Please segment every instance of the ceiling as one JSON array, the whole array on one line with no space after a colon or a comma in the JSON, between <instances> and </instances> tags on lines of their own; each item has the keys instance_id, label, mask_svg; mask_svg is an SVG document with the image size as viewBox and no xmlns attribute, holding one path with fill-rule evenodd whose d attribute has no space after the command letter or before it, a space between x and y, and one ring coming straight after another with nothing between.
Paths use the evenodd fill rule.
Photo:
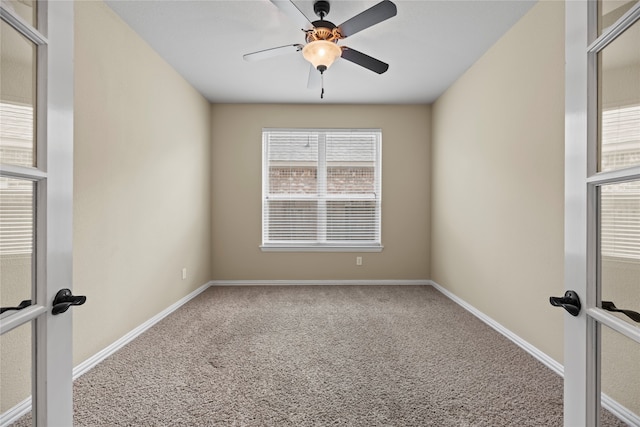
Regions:
<instances>
[{"instance_id":1,"label":"ceiling","mask_svg":"<svg viewBox=\"0 0 640 427\"><path fill-rule=\"evenodd\" d=\"M269 0L200 1L180 0L106 0L107 4L208 100L214 103L338 103L361 104L421 104L433 102L534 5L535 0L447 0L443 1L393 0L397 7L396 16L340 41L340 45L348 46L390 64L389 71L380 75L340 58L324 74L325 97L320 99L320 88L307 89L310 65L299 52L253 62L243 61L243 54L279 46L304 42L304 33ZM378 3L380 0L333 0L327 19L337 25ZM313 10L313 1L292 0L311 22L318 19Z\"/></svg>"}]
</instances>

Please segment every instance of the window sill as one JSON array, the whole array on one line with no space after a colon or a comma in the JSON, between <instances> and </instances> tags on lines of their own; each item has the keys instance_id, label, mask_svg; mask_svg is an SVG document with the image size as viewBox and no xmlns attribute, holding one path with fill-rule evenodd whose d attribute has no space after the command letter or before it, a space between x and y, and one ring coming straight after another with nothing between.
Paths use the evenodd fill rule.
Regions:
<instances>
[{"instance_id":1,"label":"window sill","mask_svg":"<svg viewBox=\"0 0 640 427\"><path fill-rule=\"evenodd\" d=\"M383 252L383 245L377 246L366 245L360 246L342 246L338 245L334 246L324 245L320 246L300 245L261 245L260 250L264 252Z\"/></svg>"}]
</instances>

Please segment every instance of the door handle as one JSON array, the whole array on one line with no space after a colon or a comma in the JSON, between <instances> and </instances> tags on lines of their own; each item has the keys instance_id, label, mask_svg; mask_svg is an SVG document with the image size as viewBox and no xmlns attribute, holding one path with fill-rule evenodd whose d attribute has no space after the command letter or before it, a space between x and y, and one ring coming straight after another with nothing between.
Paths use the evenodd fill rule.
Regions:
<instances>
[{"instance_id":1,"label":"door handle","mask_svg":"<svg viewBox=\"0 0 640 427\"><path fill-rule=\"evenodd\" d=\"M55 315L63 313L67 311L70 306L75 305L83 305L86 301L86 296L74 296L69 289L60 289L57 293L53 301L52 315Z\"/></svg>"},{"instance_id":2,"label":"door handle","mask_svg":"<svg viewBox=\"0 0 640 427\"><path fill-rule=\"evenodd\" d=\"M602 309L612 312L619 312L624 314L630 318L634 321L640 323L640 313L631 310L623 309L618 309L612 301L602 301Z\"/></svg>"},{"instance_id":3,"label":"door handle","mask_svg":"<svg viewBox=\"0 0 640 427\"><path fill-rule=\"evenodd\" d=\"M33 304L31 300L23 300L18 306L14 307L0 307L0 314L4 313L5 311L14 310L21 310Z\"/></svg>"},{"instance_id":4,"label":"door handle","mask_svg":"<svg viewBox=\"0 0 640 427\"><path fill-rule=\"evenodd\" d=\"M573 316L578 316L581 306L579 298L576 292L571 290L565 292L564 297L550 297L549 299L552 306L562 307Z\"/></svg>"}]
</instances>

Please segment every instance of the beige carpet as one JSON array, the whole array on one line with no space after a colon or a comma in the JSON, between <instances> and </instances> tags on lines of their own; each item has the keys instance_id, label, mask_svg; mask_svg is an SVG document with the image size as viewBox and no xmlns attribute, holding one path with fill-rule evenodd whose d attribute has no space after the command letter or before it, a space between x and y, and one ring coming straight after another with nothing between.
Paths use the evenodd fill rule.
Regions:
<instances>
[{"instance_id":1,"label":"beige carpet","mask_svg":"<svg viewBox=\"0 0 640 427\"><path fill-rule=\"evenodd\" d=\"M74 387L75 425L82 426L562 426L562 379L515 345L432 288L417 286L295 286L291 287L212 287L76 381ZM607 413L604 425L623 425Z\"/></svg>"}]
</instances>

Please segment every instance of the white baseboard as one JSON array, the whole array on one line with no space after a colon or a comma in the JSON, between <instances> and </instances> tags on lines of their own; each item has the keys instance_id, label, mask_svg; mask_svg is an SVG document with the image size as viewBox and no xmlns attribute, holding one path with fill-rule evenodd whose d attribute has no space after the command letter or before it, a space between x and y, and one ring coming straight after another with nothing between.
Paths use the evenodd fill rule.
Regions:
<instances>
[{"instance_id":1,"label":"white baseboard","mask_svg":"<svg viewBox=\"0 0 640 427\"><path fill-rule=\"evenodd\" d=\"M23 416L27 414L31 411L32 403L32 399L30 395L29 397L24 400L16 405L12 408L5 412L0 415L0 427L6 427L10 425L15 422Z\"/></svg>"},{"instance_id":2,"label":"white baseboard","mask_svg":"<svg viewBox=\"0 0 640 427\"><path fill-rule=\"evenodd\" d=\"M73 381L94 367L99 363L116 352L130 342L147 330L211 286L211 282L203 285L134 329L113 343L78 365L73 370ZM31 411L32 405L31 397L29 397L4 413L0 414L0 427L6 427Z\"/></svg>"},{"instance_id":3,"label":"white baseboard","mask_svg":"<svg viewBox=\"0 0 640 427\"><path fill-rule=\"evenodd\" d=\"M618 418L632 427L640 427L640 416L630 411L625 407L621 405L616 401L604 393L601 393L601 405L608 410Z\"/></svg>"},{"instance_id":4,"label":"white baseboard","mask_svg":"<svg viewBox=\"0 0 640 427\"><path fill-rule=\"evenodd\" d=\"M151 318L93 356L76 366L73 370L73 379L76 379L94 367L103 360L113 354L140 335L160 321L175 311L183 305L204 291L211 286L211 282L208 282Z\"/></svg>"},{"instance_id":5,"label":"white baseboard","mask_svg":"<svg viewBox=\"0 0 640 427\"><path fill-rule=\"evenodd\" d=\"M430 284L439 291L498 332L502 334L560 376L564 377L564 369L563 365L497 322L435 282L430 280ZM601 399L602 406L608 410L618 418L631 426L636 426L640 427L640 416L632 412L602 392Z\"/></svg>"},{"instance_id":6,"label":"white baseboard","mask_svg":"<svg viewBox=\"0 0 640 427\"><path fill-rule=\"evenodd\" d=\"M378 285L382 286L397 285L421 285L426 286L432 283L428 280L214 280L210 282L211 286L284 286L307 285Z\"/></svg>"},{"instance_id":7,"label":"white baseboard","mask_svg":"<svg viewBox=\"0 0 640 427\"><path fill-rule=\"evenodd\" d=\"M438 284L434 281L430 281L431 285L450 299L465 309L485 323L526 351L546 366L561 376L563 375L563 365L558 362L505 327L466 302Z\"/></svg>"}]
</instances>

